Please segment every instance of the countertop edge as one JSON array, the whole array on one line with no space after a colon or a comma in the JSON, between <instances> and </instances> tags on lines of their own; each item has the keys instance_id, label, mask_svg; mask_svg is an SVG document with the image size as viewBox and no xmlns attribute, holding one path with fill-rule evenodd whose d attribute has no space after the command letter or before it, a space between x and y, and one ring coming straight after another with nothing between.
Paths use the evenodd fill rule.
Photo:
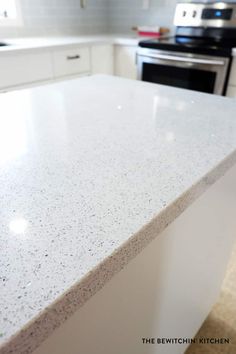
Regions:
<instances>
[{"instance_id":1,"label":"countertop edge","mask_svg":"<svg viewBox=\"0 0 236 354\"><path fill-rule=\"evenodd\" d=\"M116 274L120 271L171 223L189 206L198 198L212 185L226 173L236 162L236 150L234 150L222 161L215 166L209 173L204 176L151 220L148 224L143 226L138 232L133 235L111 255L90 272L80 281L63 294L50 306L46 308L36 317L29 322L26 326L13 336L3 343L0 349L0 354L8 354L12 353L25 354L30 354L42 344L53 332L57 328L62 324L94 295Z\"/></svg>"}]
</instances>

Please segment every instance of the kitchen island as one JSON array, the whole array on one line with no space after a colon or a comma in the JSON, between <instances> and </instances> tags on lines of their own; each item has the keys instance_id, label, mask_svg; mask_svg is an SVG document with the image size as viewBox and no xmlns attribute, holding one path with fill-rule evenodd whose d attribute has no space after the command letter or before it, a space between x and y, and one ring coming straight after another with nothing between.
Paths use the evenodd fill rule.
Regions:
<instances>
[{"instance_id":1,"label":"kitchen island","mask_svg":"<svg viewBox=\"0 0 236 354\"><path fill-rule=\"evenodd\" d=\"M234 239L236 195L235 179L236 171L236 101L229 99L185 90L104 76L94 76L0 95L1 116L0 121L0 205L0 275L1 279L0 308L0 353L30 354L41 345L34 353L46 354L77 353L87 354L180 353L187 347L186 342L178 345L144 347L142 337L193 337L217 298ZM63 327L74 320L66 335L69 339L59 342L63 335ZM54 334L56 339L49 343Z\"/></svg>"}]
</instances>

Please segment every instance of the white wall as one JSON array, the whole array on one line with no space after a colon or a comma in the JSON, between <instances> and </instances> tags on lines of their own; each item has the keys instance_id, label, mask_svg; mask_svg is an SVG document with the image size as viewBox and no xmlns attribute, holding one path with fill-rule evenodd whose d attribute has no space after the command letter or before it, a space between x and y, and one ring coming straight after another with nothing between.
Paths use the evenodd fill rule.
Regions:
<instances>
[{"instance_id":1,"label":"white wall","mask_svg":"<svg viewBox=\"0 0 236 354\"><path fill-rule=\"evenodd\" d=\"M159 25L172 27L174 11L177 0L150 0L150 7L147 11L142 9L143 0L87 0L87 6L85 10L80 8L80 0L19 0L21 4L24 26L16 28L6 28L0 27L0 38L15 36L35 36L58 35L73 35L109 32L125 33L130 32L133 26L142 25Z\"/></svg>"},{"instance_id":2,"label":"white wall","mask_svg":"<svg viewBox=\"0 0 236 354\"><path fill-rule=\"evenodd\" d=\"M86 10L80 9L80 0L19 0L21 5L23 17L24 25L23 27L13 28L6 28L0 27L0 38L15 36L34 36L57 35L68 35L89 33L105 32L107 31L108 19L108 0L87 0L87 5Z\"/></svg>"},{"instance_id":3,"label":"white wall","mask_svg":"<svg viewBox=\"0 0 236 354\"><path fill-rule=\"evenodd\" d=\"M109 18L109 32L126 32L130 31L133 26L142 25L158 25L165 26L173 28L173 23L174 11L176 4L177 0L149 0L150 4L150 8L147 10L142 9L143 0L109 0L109 12L108 10Z\"/></svg>"}]
</instances>

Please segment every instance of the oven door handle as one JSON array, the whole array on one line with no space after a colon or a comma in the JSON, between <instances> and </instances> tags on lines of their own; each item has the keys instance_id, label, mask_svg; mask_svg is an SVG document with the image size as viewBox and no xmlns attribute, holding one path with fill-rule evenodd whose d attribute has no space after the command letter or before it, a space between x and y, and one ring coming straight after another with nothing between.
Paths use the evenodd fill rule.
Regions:
<instances>
[{"instance_id":1,"label":"oven door handle","mask_svg":"<svg viewBox=\"0 0 236 354\"><path fill-rule=\"evenodd\" d=\"M192 58L179 56L175 56L163 54L147 54L149 55L139 54L142 56L157 59L167 60L179 62L191 63L196 64L213 65L224 66L225 64L226 63L222 60L213 60L197 58Z\"/></svg>"}]
</instances>

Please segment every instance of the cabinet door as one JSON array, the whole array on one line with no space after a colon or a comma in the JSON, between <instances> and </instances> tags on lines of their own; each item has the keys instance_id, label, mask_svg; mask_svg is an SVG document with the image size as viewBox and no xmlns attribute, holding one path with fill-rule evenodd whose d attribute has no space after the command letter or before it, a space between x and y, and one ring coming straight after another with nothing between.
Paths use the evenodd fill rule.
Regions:
<instances>
[{"instance_id":1,"label":"cabinet door","mask_svg":"<svg viewBox=\"0 0 236 354\"><path fill-rule=\"evenodd\" d=\"M236 98L236 86L228 86L227 92L226 96L228 97L232 97Z\"/></svg>"},{"instance_id":2,"label":"cabinet door","mask_svg":"<svg viewBox=\"0 0 236 354\"><path fill-rule=\"evenodd\" d=\"M78 48L75 48L62 50L58 50L53 52L54 77L67 76L90 72L90 55L88 47L82 47Z\"/></svg>"},{"instance_id":3,"label":"cabinet door","mask_svg":"<svg viewBox=\"0 0 236 354\"><path fill-rule=\"evenodd\" d=\"M131 79L137 79L137 74L136 57L137 47L135 46L117 46L119 45L115 46L115 75L118 76Z\"/></svg>"},{"instance_id":4,"label":"cabinet door","mask_svg":"<svg viewBox=\"0 0 236 354\"><path fill-rule=\"evenodd\" d=\"M114 49L113 45L96 45L91 47L91 73L94 74L104 74L113 75L114 71Z\"/></svg>"},{"instance_id":5,"label":"cabinet door","mask_svg":"<svg viewBox=\"0 0 236 354\"><path fill-rule=\"evenodd\" d=\"M236 57L234 57L233 60L230 73L229 80L229 85L231 85L236 86Z\"/></svg>"},{"instance_id":6,"label":"cabinet door","mask_svg":"<svg viewBox=\"0 0 236 354\"><path fill-rule=\"evenodd\" d=\"M0 58L0 89L23 85L29 83L51 79L53 75L52 70L52 61L50 53L41 53L38 52L34 53L26 53L16 54L4 53Z\"/></svg>"}]
</instances>

